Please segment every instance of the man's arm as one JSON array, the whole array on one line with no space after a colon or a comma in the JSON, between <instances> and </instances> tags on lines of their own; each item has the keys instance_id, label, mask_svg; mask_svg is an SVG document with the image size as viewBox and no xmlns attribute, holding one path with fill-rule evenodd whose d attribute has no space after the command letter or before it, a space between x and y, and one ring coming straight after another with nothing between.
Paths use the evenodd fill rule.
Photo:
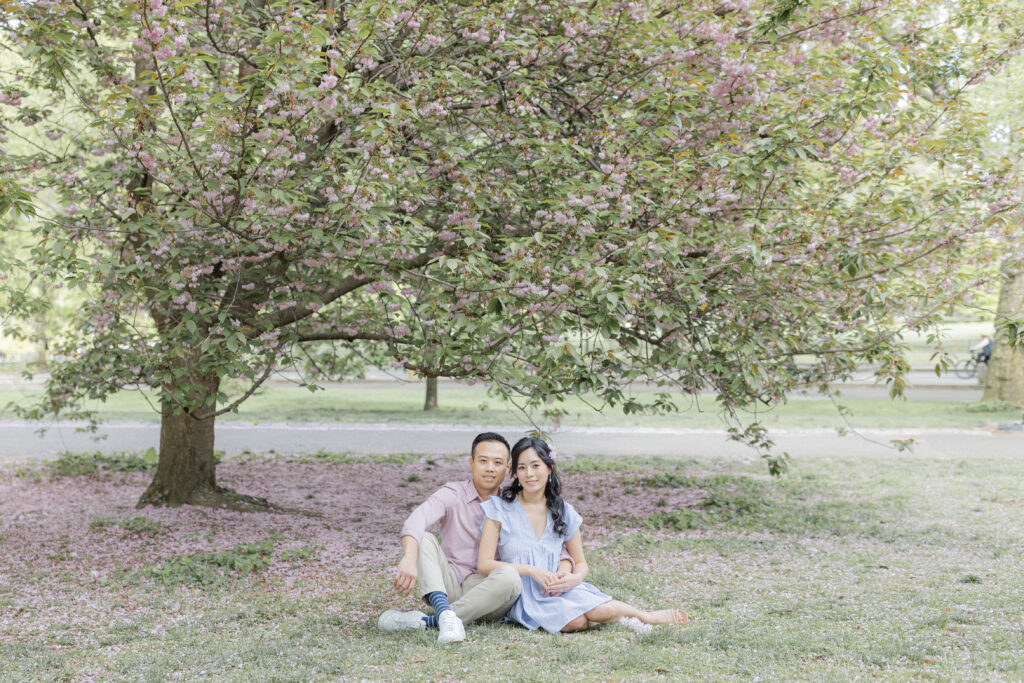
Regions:
<instances>
[{"instance_id":1,"label":"man's arm","mask_svg":"<svg viewBox=\"0 0 1024 683\"><path fill-rule=\"evenodd\" d=\"M563 571L566 573L570 573L575 570L575 561L568 549L568 541L562 544L559 566L558 564L558 572L560 575Z\"/></svg>"},{"instance_id":2,"label":"man's arm","mask_svg":"<svg viewBox=\"0 0 1024 683\"><path fill-rule=\"evenodd\" d=\"M417 564L419 543L412 535L404 535L401 539L403 555L397 566L397 574L394 581L394 586L398 594L402 596L407 596L415 586L418 575L418 569Z\"/></svg>"},{"instance_id":3,"label":"man's arm","mask_svg":"<svg viewBox=\"0 0 1024 683\"><path fill-rule=\"evenodd\" d=\"M550 595L559 595L568 591L582 583L589 572L589 568L584 556L580 531L578 529L571 539L564 545L573 562L573 568L571 572L564 575L560 573L550 582L544 585L546 593ZM560 570L565 559L559 565Z\"/></svg>"},{"instance_id":4,"label":"man's arm","mask_svg":"<svg viewBox=\"0 0 1024 683\"><path fill-rule=\"evenodd\" d=\"M575 569L575 562L568 550L566 542L562 547L562 551L559 563L557 567L556 574L557 577L564 577L570 575ZM548 596L556 596L562 594L559 592L546 592Z\"/></svg>"}]
</instances>

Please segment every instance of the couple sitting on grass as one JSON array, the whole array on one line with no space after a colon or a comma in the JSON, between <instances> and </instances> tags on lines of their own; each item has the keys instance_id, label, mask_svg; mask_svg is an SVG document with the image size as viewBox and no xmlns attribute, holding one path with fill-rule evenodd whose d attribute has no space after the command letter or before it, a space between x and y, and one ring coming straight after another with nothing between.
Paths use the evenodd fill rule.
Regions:
<instances>
[{"instance_id":1,"label":"couple sitting on grass","mask_svg":"<svg viewBox=\"0 0 1024 683\"><path fill-rule=\"evenodd\" d=\"M401 531L402 555L393 584L400 595L408 595L414 588L435 610L431 617L419 611L388 610L379 617L378 626L384 632L437 628L439 644L465 640L465 622L507 619L533 630L539 628L554 633L586 630L594 624L619 621L636 631L662 624L686 624L687 614L678 608L644 612L614 599L584 581L588 572L579 529L583 519L560 495L560 485L550 447L540 438L524 437L511 448L501 435L489 432L478 435L473 441L470 460L472 480L447 483L411 513ZM425 529L439 521L442 541ZM512 476L510 484L498 492L509 470Z\"/></svg>"}]
</instances>

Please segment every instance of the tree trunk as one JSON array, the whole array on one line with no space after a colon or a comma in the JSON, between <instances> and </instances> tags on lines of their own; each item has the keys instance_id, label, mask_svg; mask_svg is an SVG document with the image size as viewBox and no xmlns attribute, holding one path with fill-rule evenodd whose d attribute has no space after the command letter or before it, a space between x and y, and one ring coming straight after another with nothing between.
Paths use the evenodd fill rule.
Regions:
<instances>
[{"instance_id":1,"label":"tree trunk","mask_svg":"<svg viewBox=\"0 0 1024 683\"><path fill-rule=\"evenodd\" d=\"M424 407L424 411L434 411L438 410L437 390L437 377L426 377L426 393Z\"/></svg>"},{"instance_id":2,"label":"tree trunk","mask_svg":"<svg viewBox=\"0 0 1024 683\"><path fill-rule=\"evenodd\" d=\"M37 320L36 325L36 332L38 337L42 339L42 343L34 363L42 370L46 370L47 368L49 356L48 341L43 333L44 327L43 323Z\"/></svg>"},{"instance_id":3,"label":"tree trunk","mask_svg":"<svg viewBox=\"0 0 1024 683\"><path fill-rule=\"evenodd\" d=\"M154 479L138 501L137 507L166 505L176 507L187 504L211 507L225 507L237 510L256 510L269 508L266 500L237 494L216 484L214 447L215 399L220 381L217 375L209 374L185 379L177 386L165 387L163 392L159 458ZM169 395L174 388L187 389L188 409L175 413Z\"/></svg>"},{"instance_id":4,"label":"tree trunk","mask_svg":"<svg viewBox=\"0 0 1024 683\"><path fill-rule=\"evenodd\" d=\"M1024 405L1024 354L1009 347L1004 336L997 333L984 388L983 400L993 400L1000 399L1020 405ZM997 311L999 316L1019 319L1024 316L1024 263L1016 259L1004 261L1001 267L1002 280Z\"/></svg>"}]
</instances>

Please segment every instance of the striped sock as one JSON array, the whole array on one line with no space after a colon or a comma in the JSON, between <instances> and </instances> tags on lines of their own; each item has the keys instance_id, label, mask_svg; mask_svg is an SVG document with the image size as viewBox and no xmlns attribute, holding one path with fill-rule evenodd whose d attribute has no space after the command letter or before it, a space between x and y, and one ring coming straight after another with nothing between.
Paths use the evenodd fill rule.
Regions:
<instances>
[{"instance_id":1,"label":"striped sock","mask_svg":"<svg viewBox=\"0 0 1024 683\"><path fill-rule=\"evenodd\" d=\"M446 593L439 591L435 591L424 596L433 607L435 611L434 615L425 617L424 616L423 620L428 628L438 628L438 617L443 611L451 609Z\"/></svg>"}]
</instances>

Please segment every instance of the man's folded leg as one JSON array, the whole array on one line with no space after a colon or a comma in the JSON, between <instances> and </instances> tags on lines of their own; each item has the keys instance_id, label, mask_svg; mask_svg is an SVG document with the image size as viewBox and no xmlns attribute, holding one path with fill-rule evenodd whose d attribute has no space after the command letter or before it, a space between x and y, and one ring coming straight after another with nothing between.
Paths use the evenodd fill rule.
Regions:
<instances>
[{"instance_id":1,"label":"man's folded leg","mask_svg":"<svg viewBox=\"0 0 1024 683\"><path fill-rule=\"evenodd\" d=\"M461 597L462 589L447 559L442 550L437 536L432 533L425 533L420 544L417 559L417 567L418 575L416 589L417 595L424 598L428 595L435 592L444 592L451 601L457 600Z\"/></svg>"},{"instance_id":2,"label":"man's folded leg","mask_svg":"<svg viewBox=\"0 0 1024 683\"><path fill-rule=\"evenodd\" d=\"M449 596L460 597L462 591L435 535L427 532L420 543L417 558L417 577L416 594L436 608L441 607L445 611L451 610L448 604ZM428 627L440 629L439 640L445 643L464 639L464 629L458 619L446 618L442 630L437 618L444 612L440 612L431 617L420 611L410 611L388 610L381 615L378 621L378 628L385 632L393 632L423 629Z\"/></svg>"},{"instance_id":3,"label":"man's folded leg","mask_svg":"<svg viewBox=\"0 0 1024 683\"><path fill-rule=\"evenodd\" d=\"M386 610L378 619L378 628L383 632L389 633L394 632L425 629L427 616L424 612L416 611Z\"/></svg>"},{"instance_id":4,"label":"man's folded leg","mask_svg":"<svg viewBox=\"0 0 1024 683\"><path fill-rule=\"evenodd\" d=\"M450 606L450 601L457 600L462 596L462 589L448 561L441 548L438 538L432 533L426 533L420 544L418 556L418 569L417 592L421 596L435 608L435 614L424 619L425 626L439 629L438 644L444 644L465 640L464 624Z\"/></svg>"},{"instance_id":5,"label":"man's folded leg","mask_svg":"<svg viewBox=\"0 0 1024 683\"><path fill-rule=\"evenodd\" d=\"M461 585L462 595L451 605L452 609L465 624L475 621L492 621L502 619L518 598L522 588L522 579L513 567L505 565L495 569L487 576L478 573L470 574Z\"/></svg>"}]
</instances>

